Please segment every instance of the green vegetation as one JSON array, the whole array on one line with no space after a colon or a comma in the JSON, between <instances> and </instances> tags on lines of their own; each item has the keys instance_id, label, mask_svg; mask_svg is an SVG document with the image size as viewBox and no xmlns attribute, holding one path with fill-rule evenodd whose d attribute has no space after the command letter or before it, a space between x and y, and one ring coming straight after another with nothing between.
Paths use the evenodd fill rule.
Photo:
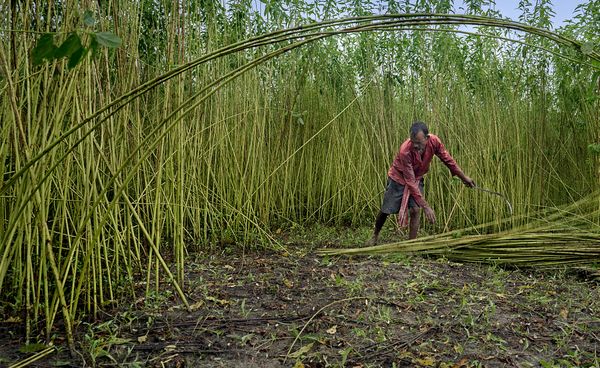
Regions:
<instances>
[{"instance_id":1,"label":"green vegetation","mask_svg":"<svg viewBox=\"0 0 600 368\"><path fill-rule=\"evenodd\" d=\"M387 169L412 120L426 120L464 169L481 186L506 194L515 207L515 217L503 221L508 211L500 199L462 188L450 179L442 165L435 165L427 179L427 197L438 213L438 224L425 230L434 233L486 224L481 234L505 231L508 238L522 234L509 229L545 229L540 223L557 213L552 224L565 223L564 213L573 214L562 234L570 241L571 231L584 231L576 241L597 244L600 204L598 194L600 173L600 105L598 92L600 5L596 0L579 7L573 21L555 32L547 31L552 11L549 1L522 2L522 24L502 19L483 1L467 1L466 15L449 15L453 1L421 2L390 2L385 16L374 2L329 3L268 1L260 13L248 1L180 3L155 1L82 3L65 1L37 2L32 0L0 5L1 126L0 161L0 283L2 315L22 315L27 338L51 341L59 320L73 349L73 329L85 317L95 321L101 311L123 299L152 301L168 281L188 311L184 267L190 253L208 249L281 247L271 234L280 229L311 223L353 225L370 223L379 206ZM357 295L361 282L342 283ZM96 350L98 356L114 341L108 340Z\"/></svg>"}]
</instances>

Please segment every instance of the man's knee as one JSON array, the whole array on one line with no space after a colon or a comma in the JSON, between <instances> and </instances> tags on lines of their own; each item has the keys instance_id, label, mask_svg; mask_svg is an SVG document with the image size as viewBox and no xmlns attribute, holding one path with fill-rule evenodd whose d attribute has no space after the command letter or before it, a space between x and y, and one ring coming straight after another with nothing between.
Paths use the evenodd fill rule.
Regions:
<instances>
[{"instance_id":1,"label":"man's knee","mask_svg":"<svg viewBox=\"0 0 600 368\"><path fill-rule=\"evenodd\" d=\"M420 214L420 208L416 207L412 207L408 209L411 217L419 216Z\"/></svg>"}]
</instances>

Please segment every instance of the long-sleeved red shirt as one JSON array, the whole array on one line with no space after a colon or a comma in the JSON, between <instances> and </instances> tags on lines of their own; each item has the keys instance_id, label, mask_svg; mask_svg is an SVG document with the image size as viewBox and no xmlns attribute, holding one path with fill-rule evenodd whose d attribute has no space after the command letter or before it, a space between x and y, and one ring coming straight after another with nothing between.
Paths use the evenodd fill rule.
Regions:
<instances>
[{"instance_id":1,"label":"long-sleeved red shirt","mask_svg":"<svg viewBox=\"0 0 600 368\"><path fill-rule=\"evenodd\" d=\"M397 183L407 186L410 194L414 199L418 206L423 207L429 206L421 194L418 187L419 181L428 171L434 154L447 166L453 175L459 175L462 171L453 158L447 151L437 135L430 134L423 153L421 154L414 148L412 142L408 139L402 144L388 172L388 176Z\"/></svg>"}]
</instances>

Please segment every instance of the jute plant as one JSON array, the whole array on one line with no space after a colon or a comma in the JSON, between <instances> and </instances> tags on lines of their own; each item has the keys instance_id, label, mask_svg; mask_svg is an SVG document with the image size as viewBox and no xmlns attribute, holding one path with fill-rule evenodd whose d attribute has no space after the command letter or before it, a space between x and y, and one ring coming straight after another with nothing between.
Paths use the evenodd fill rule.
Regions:
<instances>
[{"instance_id":1,"label":"jute plant","mask_svg":"<svg viewBox=\"0 0 600 368\"><path fill-rule=\"evenodd\" d=\"M379 50L367 34L416 35L444 32L439 26L477 25L518 30L553 41L552 48L543 47L559 59L598 66L598 52L559 34L520 23L483 17L439 14L414 14L354 17L286 29L203 50L190 62L182 47L204 39L205 34L185 35L182 30L187 18L190 26L197 20L173 3L170 12L165 72L142 84L139 72L141 60L127 44L139 45L141 35L134 32L123 40L125 48L101 53L100 59L87 58L69 71L66 60L52 60L40 67L32 67L27 55L37 40L26 32L19 46L2 55L4 82L2 145L3 168L0 288L15 307L26 309L28 338L41 320L48 340L60 309L71 347L74 343L71 324L83 313L95 313L127 294L133 301L139 298L133 280L145 275L148 294L152 281L157 289L164 276L176 290L182 303L189 307L184 293L184 265L188 244L204 242L199 248L258 237L270 242L268 223L272 221L354 221L372 211L389 154L397 148L398 138L391 138L403 125L388 120L407 121L421 110L441 133L453 137L459 132L448 117L457 112L467 121L481 121L474 131L480 141L493 142L492 131L513 118L547 121L543 107L530 109L529 104L511 90L500 96L494 81L477 85L485 93L473 95L471 76L456 72L456 83L446 83L431 66L412 70L423 84L420 91L395 84L396 78L378 71L366 52L335 66L328 53L354 50L329 41L336 35L350 46ZM515 165L494 173L512 172L520 188L512 192L525 219L532 214L530 200L537 205L549 192L527 185L526 170L542 166L534 152L512 153L500 144L488 154L521 157ZM451 227L459 210L470 222L479 217L489 221L495 206L457 191L459 207L447 201L442 205L452 207L445 221ZM117 10L111 23L102 19L100 27L135 27L139 17L120 18ZM569 187L554 164L550 173L559 189ZM306 49L305 58L324 61L309 67L293 59ZM579 114L597 125L597 112L588 106ZM120 9L132 15L145 10L129 2ZM481 178L500 168L493 163L478 169ZM513 102L513 110L501 110L497 97ZM405 58L421 57L429 39L425 38L423 45ZM523 140L522 127L501 134ZM77 9L68 8L62 19L77 20ZM493 106L474 113L471 104ZM456 61L445 61L445 71L454 70ZM329 64L334 70L327 75L318 69ZM485 114L496 117L494 124L486 124ZM508 37L490 35L486 38L507 41ZM375 158L367 165L358 164L368 156ZM448 93L456 97L456 102L446 104ZM432 180L443 183L445 178L437 173ZM47 19L52 19L53 7L47 7ZM60 31L71 34L67 21ZM173 252L172 264L164 252ZM516 77L504 86L520 82ZM581 186L589 185L589 173ZM9 62L16 52L18 62ZM19 22L27 24L27 14Z\"/></svg>"}]
</instances>

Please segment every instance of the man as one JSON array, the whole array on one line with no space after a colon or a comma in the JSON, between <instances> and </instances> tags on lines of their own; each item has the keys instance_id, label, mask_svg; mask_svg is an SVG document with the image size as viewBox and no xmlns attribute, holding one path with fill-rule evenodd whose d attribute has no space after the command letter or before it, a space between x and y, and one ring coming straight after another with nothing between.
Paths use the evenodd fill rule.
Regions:
<instances>
[{"instance_id":1,"label":"man","mask_svg":"<svg viewBox=\"0 0 600 368\"><path fill-rule=\"evenodd\" d=\"M459 177L467 187L475 187L474 181L469 177L465 175L452 157L446 150L440 139L436 136L429 133L427 126L422 122L417 121L410 128L410 138L403 143L388 172L388 181L381 209L376 219L374 232L372 238L365 244L368 246L377 245L379 234L389 214L394 214L400 212L398 222L405 226L408 221L406 212L410 212L409 239L416 238L420 223L420 208L424 210L426 219L431 223L435 223L435 213L423 197L423 177L428 171L433 155L438 156L443 163L448 167L452 174Z\"/></svg>"}]
</instances>

